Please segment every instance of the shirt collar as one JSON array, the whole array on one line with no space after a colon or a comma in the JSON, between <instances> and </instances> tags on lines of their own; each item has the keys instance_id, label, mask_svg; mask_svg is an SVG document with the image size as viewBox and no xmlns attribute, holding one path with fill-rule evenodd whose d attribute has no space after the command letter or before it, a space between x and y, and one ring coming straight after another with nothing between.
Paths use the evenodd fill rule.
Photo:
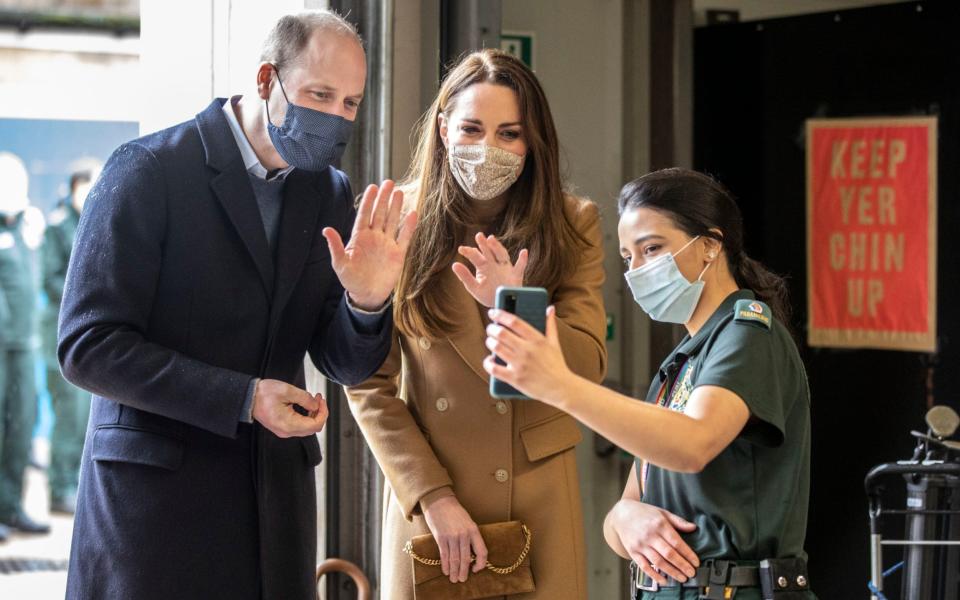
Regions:
<instances>
[{"instance_id":1,"label":"shirt collar","mask_svg":"<svg viewBox=\"0 0 960 600\"><path fill-rule=\"evenodd\" d=\"M694 336L687 335L661 365L659 371L661 381L668 376L668 371L671 370L671 366L684 361L689 357L697 353L723 319L732 313L736 302L742 299L756 299L754 294L751 290L741 289L729 294Z\"/></svg>"},{"instance_id":2,"label":"shirt collar","mask_svg":"<svg viewBox=\"0 0 960 600\"><path fill-rule=\"evenodd\" d=\"M242 96L238 95L230 98L223 104L223 111L229 126L243 159L245 168L247 172L263 180L267 180L268 171L261 163L243 131L233 109L233 105L237 103ZM289 166L280 170L270 178L270 181L280 181L295 167Z\"/></svg>"}]
</instances>

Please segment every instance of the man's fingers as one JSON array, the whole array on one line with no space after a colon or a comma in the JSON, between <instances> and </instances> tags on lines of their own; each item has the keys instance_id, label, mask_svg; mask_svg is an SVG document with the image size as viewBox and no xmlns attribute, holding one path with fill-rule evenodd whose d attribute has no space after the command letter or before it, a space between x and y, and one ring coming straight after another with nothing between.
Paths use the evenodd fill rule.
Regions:
<instances>
[{"instance_id":1,"label":"man's fingers","mask_svg":"<svg viewBox=\"0 0 960 600\"><path fill-rule=\"evenodd\" d=\"M394 184L391 180L385 180L381 186L377 196L373 211L371 222L371 228L374 230L384 230L386 225Z\"/></svg>"},{"instance_id":2,"label":"man's fingers","mask_svg":"<svg viewBox=\"0 0 960 600\"><path fill-rule=\"evenodd\" d=\"M378 186L374 184L370 184L365 190L360 203L355 224L354 231L369 228L376 198L379 190Z\"/></svg>"},{"instance_id":3,"label":"man's fingers","mask_svg":"<svg viewBox=\"0 0 960 600\"><path fill-rule=\"evenodd\" d=\"M290 403L299 405L311 413L313 413L319 409L319 404L316 397L302 390L296 390L299 392L291 395L288 399Z\"/></svg>"},{"instance_id":4,"label":"man's fingers","mask_svg":"<svg viewBox=\"0 0 960 600\"><path fill-rule=\"evenodd\" d=\"M385 227L385 232L392 237L396 235L397 228L400 222L404 196L402 191L398 189L394 189L391 194Z\"/></svg>"},{"instance_id":5,"label":"man's fingers","mask_svg":"<svg viewBox=\"0 0 960 600\"><path fill-rule=\"evenodd\" d=\"M344 245L338 231L330 227L326 227L322 230L322 234L327 241L331 256L331 263L335 270L336 270L343 260L345 253Z\"/></svg>"}]
</instances>

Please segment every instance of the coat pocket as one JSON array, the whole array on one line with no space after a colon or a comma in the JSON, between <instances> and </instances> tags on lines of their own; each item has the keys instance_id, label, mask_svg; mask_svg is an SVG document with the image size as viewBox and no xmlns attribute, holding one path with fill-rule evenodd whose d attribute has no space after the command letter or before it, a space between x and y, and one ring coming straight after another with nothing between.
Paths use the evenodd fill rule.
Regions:
<instances>
[{"instance_id":1,"label":"coat pocket","mask_svg":"<svg viewBox=\"0 0 960 600\"><path fill-rule=\"evenodd\" d=\"M91 454L92 460L100 462L118 462L146 465L173 471L178 469L182 463L184 443L179 440L147 430L120 426L102 426L97 428L92 440Z\"/></svg>"},{"instance_id":2,"label":"coat pocket","mask_svg":"<svg viewBox=\"0 0 960 600\"><path fill-rule=\"evenodd\" d=\"M308 466L315 467L321 463L322 459L322 455L318 439L316 435L312 435L300 439L305 453Z\"/></svg>"},{"instance_id":3,"label":"coat pocket","mask_svg":"<svg viewBox=\"0 0 960 600\"><path fill-rule=\"evenodd\" d=\"M560 414L546 420L523 427L520 431L520 437L529 461L534 462L574 447L582 440L582 434L575 420L567 414Z\"/></svg>"}]
</instances>

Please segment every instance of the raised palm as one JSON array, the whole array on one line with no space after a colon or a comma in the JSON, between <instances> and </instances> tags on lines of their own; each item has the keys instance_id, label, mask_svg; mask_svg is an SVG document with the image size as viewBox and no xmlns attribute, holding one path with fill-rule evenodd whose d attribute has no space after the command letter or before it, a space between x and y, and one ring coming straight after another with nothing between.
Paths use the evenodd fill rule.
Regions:
<instances>
[{"instance_id":1,"label":"raised palm","mask_svg":"<svg viewBox=\"0 0 960 600\"><path fill-rule=\"evenodd\" d=\"M341 237L335 229L328 227L322 231L329 245L334 270L354 304L363 309L374 310L382 306L395 288L407 248L416 226L417 217L414 211L401 219L403 192L396 190L393 181L385 180L381 186L371 185L367 187L360 204L349 242L344 246Z\"/></svg>"},{"instance_id":2,"label":"raised palm","mask_svg":"<svg viewBox=\"0 0 960 600\"><path fill-rule=\"evenodd\" d=\"M523 248L519 253L516 263L512 263L508 251L494 236L477 233L475 239L478 247L460 246L459 251L474 267L474 273L463 263L454 263L453 270L469 293L479 302L486 307L492 307L495 300L496 289L500 286L522 286L529 253Z\"/></svg>"}]
</instances>

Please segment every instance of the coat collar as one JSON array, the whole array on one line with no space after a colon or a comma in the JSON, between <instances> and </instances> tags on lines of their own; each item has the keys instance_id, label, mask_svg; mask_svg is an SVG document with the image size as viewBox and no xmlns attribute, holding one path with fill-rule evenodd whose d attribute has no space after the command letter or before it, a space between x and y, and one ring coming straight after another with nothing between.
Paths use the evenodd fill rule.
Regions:
<instances>
[{"instance_id":1,"label":"coat collar","mask_svg":"<svg viewBox=\"0 0 960 600\"><path fill-rule=\"evenodd\" d=\"M255 264L268 297L272 297L274 282L274 265L257 203L242 156L222 110L225 99L217 98L203 111L196 116L196 121L205 152L206 165L218 172L210 182L211 188L243 242Z\"/></svg>"},{"instance_id":2,"label":"coat collar","mask_svg":"<svg viewBox=\"0 0 960 600\"><path fill-rule=\"evenodd\" d=\"M486 327L489 321L486 315L486 309L473 298L458 279L451 269L447 269L440 279L440 283L454 306L464 308L459 312L462 316L459 329L446 338L456 352L472 371L484 381L489 383L489 376L483 367L483 361L489 353L483 341L486 336Z\"/></svg>"}]
</instances>

